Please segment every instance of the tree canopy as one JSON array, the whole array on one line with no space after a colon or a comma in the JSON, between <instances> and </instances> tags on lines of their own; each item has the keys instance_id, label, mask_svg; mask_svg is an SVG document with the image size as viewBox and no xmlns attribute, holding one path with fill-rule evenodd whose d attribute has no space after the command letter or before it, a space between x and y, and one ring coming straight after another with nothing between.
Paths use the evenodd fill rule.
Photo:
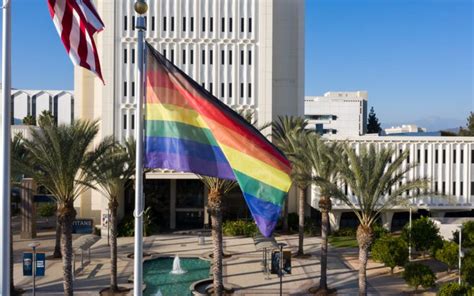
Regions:
<instances>
[{"instance_id":1,"label":"tree canopy","mask_svg":"<svg viewBox=\"0 0 474 296\"><path fill-rule=\"evenodd\" d=\"M373 107L371 107L368 117L367 129L367 133L375 133L379 134L381 131L381 125L378 118L377 117Z\"/></svg>"}]
</instances>

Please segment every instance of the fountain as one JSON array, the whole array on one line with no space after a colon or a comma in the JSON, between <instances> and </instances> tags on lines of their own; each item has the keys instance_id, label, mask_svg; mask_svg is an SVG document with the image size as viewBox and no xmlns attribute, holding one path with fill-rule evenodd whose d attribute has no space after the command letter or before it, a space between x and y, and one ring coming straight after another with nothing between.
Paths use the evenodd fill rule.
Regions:
<instances>
[{"instance_id":1,"label":"fountain","mask_svg":"<svg viewBox=\"0 0 474 296\"><path fill-rule=\"evenodd\" d=\"M183 274L187 272L181 268L180 259L178 255L176 255L173 262L173 268L171 272L169 273L174 274Z\"/></svg>"}]
</instances>

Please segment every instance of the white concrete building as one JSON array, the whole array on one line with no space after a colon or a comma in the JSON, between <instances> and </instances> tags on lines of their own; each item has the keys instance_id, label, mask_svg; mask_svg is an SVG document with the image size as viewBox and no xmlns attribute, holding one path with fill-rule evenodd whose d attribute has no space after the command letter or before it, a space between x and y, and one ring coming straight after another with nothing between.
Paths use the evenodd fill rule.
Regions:
<instances>
[{"instance_id":1,"label":"white concrete building","mask_svg":"<svg viewBox=\"0 0 474 296\"><path fill-rule=\"evenodd\" d=\"M234 109L252 110L260 123L270 122L278 115L303 115L304 97L304 0L148 0L148 6L146 40L217 97ZM136 39L134 1L122 1L104 0L97 2L97 9L105 24L105 30L97 35L97 44L105 82L105 86L88 72L77 67L75 71L75 93L79 103L79 118L101 119L100 139L111 134L122 140L133 136L135 131ZM160 204L151 206L162 209L157 214L163 217L161 224L171 228L186 227L186 221L202 221L206 200L204 188L196 176L189 174L161 172L148 174L144 190L156 188L152 194L160 195ZM99 221L101 213L106 213L107 203L105 198L98 198L98 193L94 192L79 199L76 204L80 216L94 218ZM132 213L133 204L129 205L126 196L122 212ZM242 208L243 200L237 204Z\"/></svg>"},{"instance_id":2,"label":"white concrete building","mask_svg":"<svg viewBox=\"0 0 474 296\"><path fill-rule=\"evenodd\" d=\"M430 191L436 194L412 200L411 208L415 211L429 211L432 217L454 217L468 215L474 208L474 137L415 137L393 136L363 136L361 137L334 137L330 140L346 141L355 147L356 151L364 144L374 144L380 147L391 147L398 153L409 149L410 153L404 165L408 163L417 164L408 174L408 179L417 178L428 178L430 182ZM350 209L341 201L333 200L333 210L331 216L332 229L336 229L340 226L350 226L354 219ZM408 219L408 208L396 208L382 214L381 218L384 225L390 229L393 220L396 225L391 229L396 229L403 225ZM318 191L313 187L311 201L312 207L317 208L319 199ZM352 194L351 189L344 186L343 190L350 196L356 200ZM439 197L446 194L447 198ZM343 222L345 214L347 219Z\"/></svg>"},{"instance_id":3,"label":"white concrete building","mask_svg":"<svg viewBox=\"0 0 474 296\"><path fill-rule=\"evenodd\" d=\"M73 121L75 114L74 110L75 106L74 95L72 91L66 90L29 90L11 89L11 95L12 125L21 125L24 117L31 115L37 120L42 111L50 111L59 123L69 124Z\"/></svg>"},{"instance_id":4,"label":"white concrete building","mask_svg":"<svg viewBox=\"0 0 474 296\"><path fill-rule=\"evenodd\" d=\"M427 132L427 130L426 128L418 127L417 125L411 124L406 124L408 125L403 125L395 127L385 128L384 131L386 135L396 134L409 133L414 133Z\"/></svg>"},{"instance_id":5,"label":"white concrete building","mask_svg":"<svg viewBox=\"0 0 474 296\"><path fill-rule=\"evenodd\" d=\"M304 112L305 116L308 120L309 128L314 129L319 133L329 136L335 135L342 136L352 136L365 135L367 128L367 107L368 93L365 91L357 91L353 92L327 92L322 96L305 96L305 108Z\"/></svg>"}]
</instances>

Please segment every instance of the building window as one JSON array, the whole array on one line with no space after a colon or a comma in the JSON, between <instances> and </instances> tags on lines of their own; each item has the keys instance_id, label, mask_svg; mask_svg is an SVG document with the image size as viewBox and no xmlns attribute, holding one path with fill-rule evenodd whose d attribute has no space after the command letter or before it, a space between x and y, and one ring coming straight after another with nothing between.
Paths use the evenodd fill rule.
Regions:
<instances>
[{"instance_id":1,"label":"building window","mask_svg":"<svg viewBox=\"0 0 474 296\"><path fill-rule=\"evenodd\" d=\"M231 51L230 49L228 58L229 60L229 65L232 65L232 50Z\"/></svg>"},{"instance_id":2,"label":"building window","mask_svg":"<svg viewBox=\"0 0 474 296\"><path fill-rule=\"evenodd\" d=\"M249 28L248 29L250 34L252 31L252 20L253 19L249 18L248 25Z\"/></svg>"},{"instance_id":3,"label":"building window","mask_svg":"<svg viewBox=\"0 0 474 296\"><path fill-rule=\"evenodd\" d=\"M151 27L152 31L155 31L155 18L153 15L152 18Z\"/></svg>"},{"instance_id":4,"label":"building window","mask_svg":"<svg viewBox=\"0 0 474 296\"><path fill-rule=\"evenodd\" d=\"M436 180L435 185L435 192L436 194L439 193L438 183Z\"/></svg>"},{"instance_id":5,"label":"building window","mask_svg":"<svg viewBox=\"0 0 474 296\"><path fill-rule=\"evenodd\" d=\"M408 153L407 158L406 157L407 160L408 165L410 162L410 153Z\"/></svg>"},{"instance_id":6,"label":"building window","mask_svg":"<svg viewBox=\"0 0 474 296\"><path fill-rule=\"evenodd\" d=\"M456 195L456 182L453 182L452 185L453 186L452 189L453 195Z\"/></svg>"},{"instance_id":7,"label":"building window","mask_svg":"<svg viewBox=\"0 0 474 296\"><path fill-rule=\"evenodd\" d=\"M460 163L463 164L464 162L464 150L461 150L460 153Z\"/></svg>"},{"instance_id":8,"label":"building window","mask_svg":"<svg viewBox=\"0 0 474 296\"><path fill-rule=\"evenodd\" d=\"M344 183L344 194L347 195L348 195L348 187L347 183Z\"/></svg>"},{"instance_id":9,"label":"building window","mask_svg":"<svg viewBox=\"0 0 474 296\"><path fill-rule=\"evenodd\" d=\"M191 17L191 29L190 27L191 32L194 32L194 17Z\"/></svg>"},{"instance_id":10,"label":"building window","mask_svg":"<svg viewBox=\"0 0 474 296\"><path fill-rule=\"evenodd\" d=\"M229 83L229 90L228 90L229 92L228 95L230 99L232 96L232 83Z\"/></svg>"},{"instance_id":11,"label":"building window","mask_svg":"<svg viewBox=\"0 0 474 296\"><path fill-rule=\"evenodd\" d=\"M164 48L163 53L164 57L167 58L167 50L165 49Z\"/></svg>"},{"instance_id":12,"label":"building window","mask_svg":"<svg viewBox=\"0 0 474 296\"><path fill-rule=\"evenodd\" d=\"M428 162L428 151L426 148L425 150L424 154L425 152L425 156L424 163L427 164Z\"/></svg>"},{"instance_id":13,"label":"building window","mask_svg":"<svg viewBox=\"0 0 474 296\"><path fill-rule=\"evenodd\" d=\"M167 18L165 17L163 17L163 31L166 31L167 29Z\"/></svg>"},{"instance_id":14,"label":"building window","mask_svg":"<svg viewBox=\"0 0 474 296\"><path fill-rule=\"evenodd\" d=\"M248 51L248 64L251 65L252 65L252 52L250 51Z\"/></svg>"},{"instance_id":15,"label":"building window","mask_svg":"<svg viewBox=\"0 0 474 296\"><path fill-rule=\"evenodd\" d=\"M233 29L232 18L229 18L229 31L231 34Z\"/></svg>"},{"instance_id":16,"label":"building window","mask_svg":"<svg viewBox=\"0 0 474 296\"><path fill-rule=\"evenodd\" d=\"M209 55L209 62L212 66L213 62L213 50L210 50Z\"/></svg>"},{"instance_id":17,"label":"building window","mask_svg":"<svg viewBox=\"0 0 474 296\"><path fill-rule=\"evenodd\" d=\"M209 83L209 90L212 95L213 93L213 83Z\"/></svg>"},{"instance_id":18,"label":"building window","mask_svg":"<svg viewBox=\"0 0 474 296\"><path fill-rule=\"evenodd\" d=\"M204 88L205 90L205 82L202 82L201 84L203 89Z\"/></svg>"},{"instance_id":19,"label":"building window","mask_svg":"<svg viewBox=\"0 0 474 296\"><path fill-rule=\"evenodd\" d=\"M461 180L460 185L460 194L462 197L463 193L463 183Z\"/></svg>"},{"instance_id":20,"label":"building window","mask_svg":"<svg viewBox=\"0 0 474 296\"><path fill-rule=\"evenodd\" d=\"M135 16L132 16L132 29L134 32L135 28Z\"/></svg>"},{"instance_id":21,"label":"building window","mask_svg":"<svg viewBox=\"0 0 474 296\"><path fill-rule=\"evenodd\" d=\"M171 17L171 31L174 32L174 17Z\"/></svg>"},{"instance_id":22,"label":"building window","mask_svg":"<svg viewBox=\"0 0 474 296\"><path fill-rule=\"evenodd\" d=\"M127 49L124 49L124 53L123 58L124 64L127 64L127 58L128 52L127 54Z\"/></svg>"},{"instance_id":23,"label":"building window","mask_svg":"<svg viewBox=\"0 0 474 296\"><path fill-rule=\"evenodd\" d=\"M202 50L202 63L204 66L205 62L205 50Z\"/></svg>"},{"instance_id":24,"label":"building window","mask_svg":"<svg viewBox=\"0 0 474 296\"><path fill-rule=\"evenodd\" d=\"M244 94L244 83L240 83L240 97L243 98Z\"/></svg>"},{"instance_id":25,"label":"building window","mask_svg":"<svg viewBox=\"0 0 474 296\"><path fill-rule=\"evenodd\" d=\"M243 33L244 31L244 18L241 18L241 22L240 25L241 29L240 32Z\"/></svg>"},{"instance_id":26,"label":"building window","mask_svg":"<svg viewBox=\"0 0 474 296\"><path fill-rule=\"evenodd\" d=\"M221 65L224 65L225 61L225 55L224 50L221 50Z\"/></svg>"},{"instance_id":27,"label":"building window","mask_svg":"<svg viewBox=\"0 0 474 296\"><path fill-rule=\"evenodd\" d=\"M213 17L211 17L210 20L210 32L213 32Z\"/></svg>"},{"instance_id":28,"label":"building window","mask_svg":"<svg viewBox=\"0 0 474 296\"><path fill-rule=\"evenodd\" d=\"M127 25L128 21L127 16L124 16L124 23L123 27L124 31L127 31L128 26Z\"/></svg>"},{"instance_id":29,"label":"building window","mask_svg":"<svg viewBox=\"0 0 474 296\"><path fill-rule=\"evenodd\" d=\"M251 98L252 96L252 86L250 82L248 85L248 97Z\"/></svg>"},{"instance_id":30,"label":"building window","mask_svg":"<svg viewBox=\"0 0 474 296\"><path fill-rule=\"evenodd\" d=\"M183 65L186 64L186 51L184 50L182 50L182 63Z\"/></svg>"},{"instance_id":31,"label":"building window","mask_svg":"<svg viewBox=\"0 0 474 296\"><path fill-rule=\"evenodd\" d=\"M133 113L131 116L131 129L134 130L135 126L135 116Z\"/></svg>"},{"instance_id":32,"label":"building window","mask_svg":"<svg viewBox=\"0 0 474 296\"><path fill-rule=\"evenodd\" d=\"M225 93L225 84L223 83L221 83L221 97L224 97Z\"/></svg>"},{"instance_id":33,"label":"building window","mask_svg":"<svg viewBox=\"0 0 474 296\"><path fill-rule=\"evenodd\" d=\"M126 130L127 128L127 115L125 114L123 114L123 129Z\"/></svg>"},{"instance_id":34,"label":"building window","mask_svg":"<svg viewBox=\"0 0 474 296\"><path fill-rule=\"evenodd\" d=\"M439 150L437 150L439 149L435 150L435 163L438 164L439 162Z\"/></svg>"},{"instance_id":35,"label":"building window","mask_svg":"<svg viewBox=\"0 0 474 296\"><path fill-rule=\"evenodd\" d=\"M445 195L446 193L446 183L444 180L442 183L442 194Z\"/></svg>"},{"instance_id":36,"label":"building window","mask_svg":"<svg viewBox=\"0 0 474 296\"><path fill-rule=\"evenodd\" d=\"M186 30L186 17L183 17L183 24L182 25L183 29L182 27L184 33Z\"/></svg>"},{"instance_id":37,"label":"building window","mask_svg":"<svg viewBox=\"0 0 474 296\"><path fill-rule=\"evenodd\" d=\"M241 50L240 59L240 64L243 65L244 63L244 52L245 51Z\"/></svg>"},{"instance_id":38,"label":"building window","mask_svg":"<svg viewBox=\"0 0 474 296\"><path fill-rule=\"evenodd\" d=\"M131 94L133 98L135 95L135 82L132 82L131 89Z\"/></svg>"},{"instance_id":39,"label":"building window","mask_svg":"<svg viewBox=\"0 0 474 296\"><path fill-rule=\"evenodd\" d=\"M444 148L442 151L442 163L445 164L446 162L446 151Z\"/></svg>"},{"instance_id":40,"label":"building window","mask_svg":"<svg viewBox=\"0 0 474 296\"><path fill-rule=\"evenodd\" d=\"M453 164L457 163L456 162L456 150L453 150Z\"/></svg>"},{"instance_id":41,"label":"building window","mask_svg":"<svg viewBox=\"0 0 474 296\"><path fill-rule=\"evenodd\" d=\"M206 28L205 16L204 18L203 16L202 21L202 32L205 32Z\"/></svg>"},{"instance_id":42,"label":"building window","mask_svg":"<svg viewBox=\"0 0 474 296\"><path fill-rule=\"evenodd\" d=\"M474 196L474 181L471 181L471 196Z\"/></svg>"},{"instance_id":43,"label":"building window","mask_svg":"<svg viewBox=\"0 0 474 296\"><path fill-rule=\"evenodd\" d=\"M474 150L471 150L471 163L474 164Z\"/></svg>"},{"instance_id":44,"label":"building window","mask_svg":"<svg viewBox=\"0 0 474 296\"><path fill-rule=\"evenodd\" d=\"M123 96L126 97L127 95L127 83L125 80L123 87Z\"/></svg>"},{"instance_id":45,"label":"building window","mask_svg":"<svg viewBox=\"0 0 474 296\"><path fill-rule=\"evenodd\" d=\"M421 153L420 149L417 149L417 163L420 163L421 159Z\"/></svg>"},{"instance_id":46,"label":"building window","mask_svg":"<svg viewBox=\"0 0 474 296\"><path fill-rule=\"evenodd\" d=\"M135 62L135 49L132 49L132 54L131 58L132 60L132 64L136 63Z\"/></svg>"},{"instance_id":47,"label":"building window","mask_svg":"<svg viewBox=\"0 0 474 296\"><path fill-rule=\"evenodd\" d=\"M174 63L174 51L175 50L171 49L171 62Z\"/></svg>"},{"instance_id":48,"label":"building window","mask_svg":"<svg viewBox=\"0 0 474 296\"><path fill-rule=\"evenodd\" d=\"M221 21L221 32L224 32L225 30L225 18L222 18Z\"/></svg>"},{"instance_id":49,"label":"building window","mask_svg":"<svg viewBox=\"0 0 474 296\"><path fill-rule=\"evenodd\" d=\"M194 63L194 52L192 49L190 52L190 64L193 65Z\"/></svg>"}]
</instances>

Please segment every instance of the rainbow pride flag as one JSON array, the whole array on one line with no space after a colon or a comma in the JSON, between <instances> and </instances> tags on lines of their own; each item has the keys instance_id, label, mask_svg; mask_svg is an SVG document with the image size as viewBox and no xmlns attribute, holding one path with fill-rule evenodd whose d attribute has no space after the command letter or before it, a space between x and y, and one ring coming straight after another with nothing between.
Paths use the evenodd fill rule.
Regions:
<instances>
[{"instance_id":1,"label":"rainbow pride flag","mask_svg":"<svg viewBox=\"0 0 474 296\"><path fill-rule=\"evenodd\" d=\"M291 166L285 156L256 129L237 113L216 98L160 54L151 45L147 44L146 67L146 111L145 132L146 136L145 167L168 169L233 180L237 180L249 208L263 236L270 236L274 230L291 183L290 176Z\"/></svg>"}]
</instances>

